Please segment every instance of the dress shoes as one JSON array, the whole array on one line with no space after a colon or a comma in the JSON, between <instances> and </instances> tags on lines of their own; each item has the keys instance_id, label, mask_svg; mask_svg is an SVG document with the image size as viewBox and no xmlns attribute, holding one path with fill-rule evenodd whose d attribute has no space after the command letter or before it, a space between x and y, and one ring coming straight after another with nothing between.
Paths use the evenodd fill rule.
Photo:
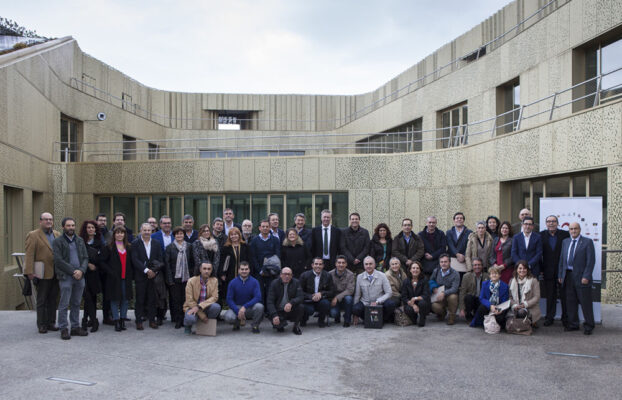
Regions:
<instances>
[{"instance_id":1,"label":"dress shoes","mask_svg":"<svg viewBox=\"0 0 622 400\"><path fill-rule=\"evenodd\" d=\"M284 332L284 328L281 326L277 327L276 328L277 332L282 332L280 333Z\"/></svg>"},{"instance_id":2,"label":"dress shoes","mask_svg":"<svg viewBox=\"0 0 622 400\"><path fill-rule=\"evenodd\" d=\"M38 332L41 334L45 334L49 331L48 330L46 326L41 326L38 328Z\"/></svg>"},{"instance_id":3,"label":"dress shoes","mask_svg":"<svg viewBox=\"0 0 622 400\"><path fill-rule=\"evenodd\" d=\"M115 325L115 321L109 318L104 318L102 323L105 325Z\"/></svg>"},{"instance_id":4,"label":"dress shoes","mask_svg":"<svg viewBox=\"0 0 622 400\"><path fill-rule=\"evenodd\" d=\"M577 331L580 329L577 327L570 327L566 326L565 328L564 326L564 331L566 332Z\"/></svg>"},{"instance_id":5,"label":"dress shoes","mask_svg":"<svg viewBox=\"0 0 622 400\"><path fill-rule=\"evenodd\" d=\"M71 336L88 336L88 332L87 330L80 327L81 328L72 328L70 332Z\"/></svg>"},{"instance_id":6,"label":"dress shoes","mask_svg":"<svg viewBox=\"0 0 622 400\"><path fill-rule=\"evenodd\" d=\"M71 338L71 337L67 328L61 330L61 334L60 335L62 340L70 340Z\"/></svg>"},{"instance_id":7,"label":"dress shoes","mask_svg":"<svg viewBox=\"0 0 622 400\"><path fill-rule=\"evenodd\" d=\"M136 322L136 329L138 330L142 330L140 331L144 330L144 328L142 322Z\"/></svg>"},{"instance_id":8,"label":"dress shoes","mask_svg":"<svg viewBox=\"0 0 622 400\"><path fill-rule=\"evenodd\" d=\"M122 331L121 322L120 320L116 320L115 323L115 331L120 332Z\"/></svg>"},{"instance_id":9,"label":"dress shoes","mask_svg":"<svg viewBox=\"0 0 622 400\"><path fill-rule=\"evenodd\" d=\"M329 325L326 321L320 320L322 321L318 321L318 327L320 328L324 328L329 326Z\"/></svg>"},{"instance_id":10,"label":"dress shoes","mask_svg":"<svg viewBox=\"0 0 622 400\"><path fill-rule=\"evenodd\" d=\"M232 330L234 331L238 331L240 330L240 326L239 324L235 324L234 323L233 328Z\"/></svg>"},{"instance_id":11,"label":"dress shoes","mask_svg":"<svg viewBox=\"0 0 622 400\"><path fill-rule=\"evenodd\" d=\"M99 323L97 319L96 319L92 321L91 326L91 332L97 332L99 327Z\"/></svg>"},{"instance_id":12,"label":"dress shoes","mask_svg":"<svg viewBox=\"0 0 622 400\"><path fill-rule=\"evenodd\" d=\"M125 319L121 319L120 321L121 329L123 330L127 330L125 323Z\"/></svg>"},{"instance_id":13,"label":"dress shoes","mask_svg":"<svg viewBox=\"0 0 622 400\"><path fill-rule=\"evenodd\" d=\"M350 327L350 323L348 322L344 322L343 325L344 328Z\"/></svg>"},{"instance_id":14,"label":"dress shoes","mask_svg":"<svg viewBox=\"0 0 622 400\"><path fill-rule=\"evenodd\" d=\"M297 323L293 328L292 331L295 335L302 335L302 332L299 326L298 325Z\"/></svg>"},{"instance_id":15,"label":"dress shoes","mask_svg":"<svg viewBox=\"0 0 622 400\"><path fill-rule=\"evenodd\" d=\"M594 332L593 331L592 329L584 329L584 335L590 335Z\"/></svg>"},{"instance_id":16,"label":"dress shoes","mask_svg":"<svg viewBox=\"0 0 622 400\"><path fill-rule=\"evenodd\" d=\"M177 321L175 324L175 329L181 329L179 328L183 327L183 322L181 321Z\"/></svg>"},{"instance_id":17,"label":"dress shoes","mask_svg":"<svg viewBox=\"0 0 622 400\"><path fill-rule=\"evenodd\" d=\"M554 321L552 320L548 320L548 319L542 324L545 326L549 326L553 325Z\"/></svg>"},{"instance_id":18,"label":"dress shoes","mask_svg":"<svg viewBox=\"0 0 622 400\"><path fill-rule=\"evenodd\" d=\"M59 327L54 324L51 325L47 326L47 330L50 331L54 331L52 332L59 331Z\"/></svg>"},{"instance_id":19,"label":"dress shoes","mask_svg":"<svg viewBox=\"0 0 622 400\"><path fill-rule=\"evenodd\" d=\"M258 326L253 326L252 329L252 333L255 334L259 334L260 332L260 330Z\"/></svg>"},{"instance_id":20,"label":"dress shoes","mask_svg":"<svg viewBox=\"0 0 622 400\"><path fill-rule=\"evenodd\" d=\"M158 326L162 326L163 324L163 320L162 318L158 318L156 319L156 323Z\"/></svg>"},{"instance_id":21,"label":"dress shoes","mask_svg":"<svg viewBox=\"0 0 622 400\"><path fill-rule=\"evenodd\" d=\"M158 326L156 322L155 321L151 321L150 323L149 321L149 327L153 329L158 329Z\"/></svg>"}]
</instances>

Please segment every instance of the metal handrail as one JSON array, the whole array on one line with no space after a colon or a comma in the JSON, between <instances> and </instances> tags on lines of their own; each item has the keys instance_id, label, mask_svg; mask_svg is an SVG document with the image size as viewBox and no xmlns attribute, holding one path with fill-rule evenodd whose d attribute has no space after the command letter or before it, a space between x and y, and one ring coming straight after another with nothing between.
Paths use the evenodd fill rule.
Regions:
<instances>
[{"instance_id":1,"label":"metal handrail","mask_svg":"<svg viewBox=\"0 0 622 400\"><path fill-rule=\"evenodd\" d=\"M279 141L279 148L300 151L321 149L322 151L349 150L381 150L385 147L395 153L395 146L431 142L447 143L447 147L454 147L467 144L469 135L473 137L489 133L493 136L499 131L511 125L513 131L520 130L523 121L548 113L548 121L552 120L556 110L594 96L594 103L601 103L600 95L603 91L621 88L622 84L618 84L603 90L602 85L603 78L622 70L622 66L601 75L591 78L567 88L494 116L486 118L463 125L435 128L418 131L336 133L332 132L325 133L321 132L301 133L294 130L290 135L244 135L213 137L162 139L157 140L137 139L130 143L150 143L159 145L158 154L181 154L194 153L201 150L200 146L219 146L211 151L226 150L250 150L274 147L275 144L249 144L248 141ZM65 153L65 160L69 161L69 154L78 153L83 156L86 146L119 145L115 148L101 148L96 151L86 150L88 154L96 155L143 154L153 154L153 150L122 149L122 145L128 141L113 141L81 142L79 148L69 149L70 142L55 142L55 147ZM600 82L594 91L559 104L557 100L564 94L595 81ZM390 144L392 147L371 143L370 138L378 135L393 137ZM527 116L527 110L551 99L551 106ZM402 135L415 134L429 134L427 138L404 140ZM180 144L192 142L194 147L165 147L166 144ZM355 138L362 138L353 145L348 143L338 144L336 139L357 140ZM516 112L520 113L518 117L500 124L499 121ZM218 145L218 142L229 142L236 141L243 141L244 145ZM297 143L280 143L283 140L293 140ZM308 139L309 143L300 143L300 139ZM615 99L621 95L616 95L606 99L609 100ZM442 137L442 133L449 131L449 136ZM334 143L326 143L326 139L332 139ZM493 122L492 127L486 127L489 122Z\"/></svg>"},{"instance_id":2,"label":"metal handrail","mask_svg":"<svg viewBox=\"0 0 622 400\"><path fill-rule=\"evenodd\" d=\"M441 72L447 68L455 65L459 67L459 62L466 62L464 58L476 52L479 60L481 50L501 40L514 31L518 34L520 27L533 18L541 13L552 4L558 2L558 0L550 0L546 4L505 32L464 55L455 59L423 76L412 81L403 86L344 117L320 120L267 119L238 119L238 121L267 122L325 123L336 123L335 130L363 115L374 110L377 105L384 103L388 104L410 93L412 87L423 83L425 87L425 81L431 77L435 77L434 81L441 77ZM218 118L191 118L173 117L154 113L141 107L141 106L114 95L76 78L72 77L69 84L76 89L80 90L78 84L89 88L121 103L123 109L127 109L136 113L138 111L154 122L152 118L159 118L170 121L205 121L216 122ZM390 99L389 103L386 103L386 99ZM75 81L76 85L72 85Z\"/></svg>"}]
</instances>

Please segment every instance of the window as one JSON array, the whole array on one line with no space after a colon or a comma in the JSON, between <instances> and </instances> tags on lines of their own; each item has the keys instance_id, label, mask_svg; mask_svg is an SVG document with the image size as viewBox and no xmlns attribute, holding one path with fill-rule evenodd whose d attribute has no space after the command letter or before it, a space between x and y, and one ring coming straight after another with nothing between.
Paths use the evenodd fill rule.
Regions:
<instances>
[{"instance_id":1,"label":"window","mask_svg":"<svg viewBox=\"0 0 622 400\"><path fill-rule=\"evenodd\" d=\"M422 118L419 118L399 126L361 140L357 141L356 145L357 149L357 153L369 154L378 153L390 153L422 151Z\"/></svg>"},{"instance_id":2,"label":"window","mask_svg":"<svg viewBox=\"0 0 622 400\"><path fill-rule=\"evenodd\" d=\"M5 264L14 264L11 254L15 252L23 252L24 248L23 209L23 190L14 187L4 186L4 227L3 231L5 255Z\"/></svg>"},{"instance_id":3,"label":"window","mask_svg":"<svg viewBox=\"0 0 622 400\"><path fill-rule=\"evenodd\" d=\"M71 118L61 114L60 125L60 158L61 162L73 162L78 161L78 156L80 149L80 144L82 141L82 122Z\"/></svg>"},{"instance_id":4,"label":"window","mask_svg":"<svg viewBox=\"0 0 622 400\"><path fill-rule=\"evenodd\" d=\"M134 137L123 135L123 160L136 160L136 140Z\"/></svg>"},{"instance_id":5,"label":"window","mask_svg":"<svg viewBox=\"0 0 622 400\"><path fill-rule=\"evenodd\" d=\"M578 100L573 103L573 112L589 108L607 101L622 98L622 70L618 70L622 67L622 28L617 28L607 33L585 45L573 50L573 85L578 85L573 91L573 99Z\"/></svg>"},{"instance_id":6,"label":"window","mask_svg":"<svg viewBox=\"0 0 622 400\"><path fill-rule=\"evenodd\" d=\"M134 105L132 102L132 96L124 92L122 92L122 109L134 112Z\"/></svg>"},{"instance_id":7,"label":"window","mask_svg":"<svg viewBox=\"0 0 622 400\"><path fill-rule=\"evenodd\" d=\"M152 143L148 143L148 159L151 160L159 159L159 145Z\"/></svg>"},{"instance_id":8,"label":"window","mask_svg":"<svg viewBox=\"0 0 622 400\"><path fill-rule=\"evenodd\" d=\"M520 85L519 80L518 78L496 88L496 111L497 119L496 123L497 131L497 135L513 132L517 127L520 110Z\"/></svg>"},{"instance_id":9,"label":"window","mask_svg":"<svg viewBox=\"0 0 622 400\"><path fill-rule=\"evenodd\" d=\"M174 227L182 224L182 218L185 213L193 215L195 222L195 230L203 223L211 224L214 218L223 216L224 208L233 208L236 223L240 223L245 219L250 219L253 223L254 231L258 233L259 222L267 217L269 213L274 212L279 214L281 229L293 226L294 214L305 213L308 227L320 225L321 221L320 214L323 209L331 209L333 213L333 225L343 227L348 226L348 193L344 192L336 193L307 193L263 194L238 193L232 194L191 194L182 196L174 195L169 196L165 195L116 196L106 195L97 197L96 202L98 208L97 212L104 212L108 217L110 226L112 222L112 214L119 211L126 214L126 225L136 231L148 217L152 216L159 220L162 215L170 215Z\"/></svg>"},{"instance_id":10,"label":"window","mask_svg":"<svg viewBox=\"0 0 622 400\"><path fill-rule=\"evenodd\" d=\"M218 130L242 130L257 129L256 125L257 119L257 111L237 111L221 110L219 111L214 111L213 114L217 115L218 126Z\"/></svg>"},{"instance_id":11,"label":"window","mask_svg":"<svg viewBox=\"0 0 622 400\"><path fill-rule=\"evenodd\" d=\"M465 102L441 111L437 113L437 124L441 129L437 129L437 148L447 148L467 144L467 138L468 110L467 102Z\"/></svg>"}]
</instances>

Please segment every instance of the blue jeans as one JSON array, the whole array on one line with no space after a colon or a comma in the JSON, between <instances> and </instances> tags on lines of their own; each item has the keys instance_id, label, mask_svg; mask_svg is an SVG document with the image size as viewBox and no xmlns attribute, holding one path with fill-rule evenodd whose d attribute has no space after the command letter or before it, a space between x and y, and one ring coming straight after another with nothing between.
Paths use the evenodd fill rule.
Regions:
<instances>
[{"instance_id":1,"label":"blue jeans","mask_svg":"<svg viewBox=\"0 0 622 400\"><path fill-rule=\"evenodd\" d=\"M219 315L221 311L221 307L218 303L214 303L207 307L207 308L204 312L207 316L208 319L216 319ZM193 325L197 322L198 317L197 315L199 311L196 313L191 315L187 313L191 310L189 310L185 313L184 322L184 326L189 327Z\"/></svg>"},{"instance_id":2,"label":"blue jeans","mask_svg":"<svg viewBox=\"0 0 622 400\"><path fill-rule=\"evenodd\" d=\"M110 300L111 307L111 311L113 320L118 320L121 318L127 318L128 302L126 294L126 287L125 280L123 278L121 281L122 299L123 300L119 301ZM119 309L120 311L120 317L119 314Z\"/></svg>"},{"instance_id":3,"label":"blue jeans","mask_svg":"<svg viewBox=\"0 0 622 400\"><path fill-rule=\"evenodd\" d=\"M344 309L344 322L350 323L351 321L352 310L353 302L353 296L346 295L341 301L338 301L336 307L331 307L330 312L330 316L335 319L336 322L339 322L340 318L340 313L341 309Z\"/></svg>"},{"instance_id":4,"label":"blue jeans","mask_svg":"<svg viewBox=\"0 0 622 400\"><path fill-rule=\"evenodd\" d=\"M318 313L318 322L323 322L328 314L330 309L330 301L327 299L322 299L317 302L308 302L304 303L304 309L305 311L303 319L305 321L317 311Z\"/></svg>"},{"instance_id":5,"label":"blue jeans","mask_svg":"<svg viewBox=\"0 0 622 400\"><path fill-rule=\"evenodd\" d=\"M70 317L71 329L80 328L80 323L79 319L80 311L80 306L84 290L85 282L84 278L77 280L72 277L66 277L65 279L59 280L60 292L60 298L58 308L58 326L60 329L64 329L68 328L67 313L69 307L71 308L70 313Z\"/></svg>"}]
</instances>

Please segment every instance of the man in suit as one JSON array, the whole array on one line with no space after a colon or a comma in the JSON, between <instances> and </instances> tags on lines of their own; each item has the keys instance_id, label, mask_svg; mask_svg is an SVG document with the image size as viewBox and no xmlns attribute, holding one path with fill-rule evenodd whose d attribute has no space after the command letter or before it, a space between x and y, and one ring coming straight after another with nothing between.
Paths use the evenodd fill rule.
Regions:
<instances>
[{"instance_id":1,"label":"man in suit","mask_svg":"<svg viewBox=\"0 0 622 400\"><path fill-rule=\"evenodd\" d=\"M512 225L512 231L515 235L519 232L522 232L524 218L528 217L532 217L533 219L533 216L530 210L526 208L523 209L519 211L519 222L516 223ZM537 233L539 230L539 225L534 223L535 224L533 228Z\"/></svg>"},{"instance_id":2,"label":"man in suit","mask_svg":"<svg viewBox=\"0 0 622 400\"><path fill-rule=\"evenodd\" d=\"M224 229L225 234L228 238L229 232L229 230L234 227L238 228L241 232L243 227L239 224L234 222L234 213L232 209L231 208L227 208L223 211Z\"/></svg>"},{"instance_id":3,"label":"man in suit","mask_svg":"<svg viewBox=\"0 0 622 400\"><path fill-rule=\"evenodd\" d=\"M562 286L562 294L565 298L568 322L563 330L568 331L579 330L578 306L580 303L584 318L584 334L591 335L595 325L593 312L592 297L592 275L595 263L595 251L593 241L580 235L581 229L579 223L574 222L569 225L570 238L563 239L558 272L558 281Z\"/></svg>"},{"instance_id":4,"label":"man in suit","mask_svg":"<svg viewBox=\"0 0 622 400\"><path fill-rule=\"evenodd\" d=\"M245 219L242 223L241 227L242 227L241 231L242 233L243 239L249 246L255 235L252 231L253 231L253 224L251 220Z\"/></svg>"},{"instance_id":5,"label":"man in suit","mask_svg":"<svg viewBox=\"0 0 622 400\"><path fill-rule=\"evenodd\" d=\"M334 295L334 289L333 280L327 271L324 270L324 262L319 256L313 259L312 270L306 271L301 275L300 280L301 285L304 295L304 303L305 313L303 319L303 327L308 319L308 318L316 312L318 312L318 326L321 328L328 326L326 318L330 311L331 302Z\"/></svg>"},{"instance_id":6,"label":"man in suit","mask_svg":"<svg viewBox=\"0 0 622 400\"><path fill-rule=\"evenodd\" d=\"M364 268L364 272L358 275L356 279L355 294L353 304L352 312L354 316L353 323L357 326L359 318L364 318L366 306L383 306L383 318L384 322L390 321L393 317L395 309L398 305L392 298L392 293L391 286L387 277L383 272L376 270L376 263L374 257L368 256L363 260Z\"/></svg>"},{"instance_id":7,"label":"man in suit","mask_svg":"<svg viewBox=\"0 0 622 400\"><path fill-rule=\"evenodd\" d=\"M541 269L543 274L546 302L546 313L544 325L549 326L553 324L556 311L557 293L560 286L558 283L558 269L562 245L563 240L570 236L567 231L558 229L558 218L554 215L548 215L545 220L547 229L540 231L542 242L542 262ZM562 322L566 324L565 302L562 300Z\"/></svg>"},{"instance_id":8,"label":"man in suit","mask_svg":"<svg viewBox=\"0 0 622 400\"><path fill-rule=\"evenodd\" d=\"M283 267L279 278L273 280L269 288L266 305L268 315L275 329L279 332L283 332L287 324L287 320L294 322L294 326L292 332L297 335L301 335L300 322L304 314L304 308L303 304L304 297L302 289L298 280L294 278L292 270L288 267Z\"/></svg>"},{"instance_id":9,"label":"man in suit","mask_svg":"<svg viewBox=\"0 0 622 400\"><path fill-rule=\"evenodd\" d=\"M341 238L341 230L331 225L332 214L330 210L326 209L321 212L321 217L322 225L312 229L312 256L323 258L325 267L328 270L334 268L336 257L339 251L339 245Z\"/></svg>"},{"instance_id":10,"label":"man in suit","mask_svg":"<svg viewBox=\"0 0 622 400\"><path fill-rule=\"evenodd\" d=\"M59 331L55 324L56 318L56 311L59 288L58 281L54 270L53 247L53 240L61 234L53 229L53 215L47 212L40 214L39 225L39 229L29 232L26 238L25 247L25 261L23 274L31 280L36 287L36 299L37 325L39 333L43 334L49 331ZM42 263L43 267L43 276L35 277L35 263Z\"/></svg>"},{"instance_id":11,"label":"man in suit","mask_svg":"<svg viewBox=\"0 0 622 400\"><path fill-rule=\"evenodd\" d=\"M182 227L185 233L184 240L190 244L191 244L198 239L198 232L193 229L194 219L192 215L186 213L183 217Z\"/></svg>"},{"instance_id":12,"label":"man in suit","mask_svg":"<svg viewBox=\"0 0 622 400\"><path fill-rule=\"evenodd\" d=\"M140 236L132 242L131 259L135 282L136 292L136 303L135 307L136 323L137 330L144 330L142 322L146 316L149 321L149 326L153 329L157 329L156 316L156 276L164 274L164 265L160 242L151 238L151 225L147 223L141 224Z\"/></svg>"},{"instance_id":13,"label":"man in suit","mask_svg":"<svg viewBox=\"0 0 622 400\"><path fill-rule=\"evenodd\" d=\"M280 225L280 219L278 214L276 213L271 213L268 215L268 219L270 227L270 234L278 239L280 244L282 244L285 239L285 232L279 227Z\"/></svg>"},{"instance_id":14,"label":"man in suit","mask_svg":"<svg viewBox=\"0 0 622 400\"><path fill-rule=\"evenodd\" d=\"M420 237L412 232L413 223L410 218L404 218L402 221L402 230L394 239L392 243L392 256L397 257L406 271L409 271L411 266L414 261L420 261L423 256L425 251L423 242Z\"/></svg>"},{"instance_id":15,"label":"man in suit","mask_svg":"<svg viewBox=\"0 0 622 400\"><path fill-rule=\"evenodd\" d=\"M294 219L294 227L300 237L303 241L304 244L311 252L312 248L312 233L310 228L306 228L306 216L302 213L297 213Z\"/></svg>"},{"instance_id":16,"label":"man in suit","mask_svg":"<svg viewBox=\"0 0 622 400\"><path fill-rule=\"evenodd\" d=\"M167 215L160 216L160 228L157 232L152 230L151 238L160 244L163 258L165 254L166 247L171 244L174 239L172 232L172 219ZM163 321L167 318L165 317L167 309L166 300L157 303L165 303L158 307L157 306L156 319L158 325L162 325ZM167 287L168 295L168 304L173 304L173 296L170 287Z\"/></svg>"},{"instance_id":17,"label":"man in suit","mask_svg":"<svg viewBox=\"0 0 622 400\"><path fill-rule=\"evenodd\" d=\"M521 260L527 260L533 276L538 279L540 275L540 265L542 254L542 241L539 233L533 232L534 226L534 221L532 217L524 217L522 226L524 231L513 236L511 253L514 264L517 264Z\"/></svg>"},{"instance_id":18,"label":"man in suit","mask_svg":"<svg viewBox=\"0 0 622 400\"><path fill-rule=\"evenodd\" d=\"M89 260L86 246L83 239L75 233L75 219L67 217L62 220L63 234L54 240L53 246L55 271L59 281L60 297L58 308L58 322L62 340L69 340L73 336L87 336L88 332L80 326L80 306L85 285L84 275L88 266ZM71 332L68 328L67 311L68 307L71 307L70 316Z\"/></svg>"},{"instance_id":19,"label":"man in suit","mask_svg":"<svg viewBox=\"0 0 622 400\"><path fill-rule=\"evenodd\" d=\"M445 234L442 230L437 229L437 218L434 216L429 216L426 221L426 228L418 233L424 245L424 254L422 261L423 269L425 273L431 273L439 264L439 259L440 255L446 253L447 241Z\"/></svg>"},{"instance_id":20,"label":"man in suit","mask_svg":"<svg viewBox=\"0 0 622 400\"><path fill-rule=\"evenodd\" d=\"M466 270L466 260L465 255L468 242L468 237L472 231L465 226L465 215L461 212L456 212L453 217L454 227L446 231L446 236L448 252L452 265L454 265L454 269L460 273L461 277L463 276Z\"/></svg>"},{"instance_id":21,"label":"man in suit","mask_svg":"<svg viewBox=\"0 0 622 400\"><path fill-rule=\"evenodd\" d=\"M146 222L147 222L151 225L152 229L152 232L155 233L159 231L157 221L155 217L152 216L148 218Z\"/></svg>"},{"instance_id":22,"label":"man in suit","mask_svg":"<svg viewBox=\"0 0 622 400\"><path fill-rule=\"evenodd\" d=\"M370 238L368 230L360 226L360 215L355 212L350 214L349 218L350 222L350 226L341 232L340 247L341 253L346 256L348 264L352 271L357 274L363 272L363 259L369 254Z\"/></svg>"},{"instance_id":23,"label":"man in suit","mask_svg":"<svg viewBox=\"0 0 622 400\"><path fill-rule=\"evenodd\" d=\"M472 271L465 273L462 280L459 291L459 302L460 316L465 318L467 323L470 324L476 312L480 305L480 293L483 282L489 279L488 274L483 271L483 261L479 258L476 257L472 259Z\"/></svg>"}]
</instances>

